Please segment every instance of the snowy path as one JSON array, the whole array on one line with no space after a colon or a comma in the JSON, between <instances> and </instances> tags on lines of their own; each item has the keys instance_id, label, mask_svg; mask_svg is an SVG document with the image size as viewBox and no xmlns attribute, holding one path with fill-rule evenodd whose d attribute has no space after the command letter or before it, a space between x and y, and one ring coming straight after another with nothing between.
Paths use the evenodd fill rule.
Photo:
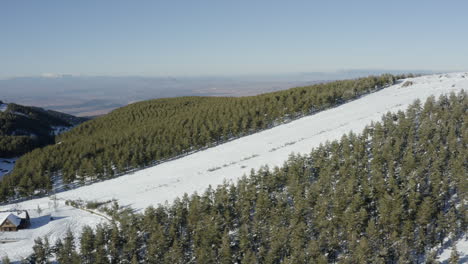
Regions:
<instances>
[{"instance_id":1,"label":"snowy path","mask_svg":"<svg viewBox=\"0 0 468 264\"><path fill-rule=\"evenodd\" d=\"M258 169L261 165L281 166L291 153L309 153L313 148L326 141L340 139L343 134L352 131L359 133L367 125L374 121L379 121L385 112L403 110L416 99L424 100L431 95L437 96L468 89L468 73L454 73L450 74L426 76L410 79L415 84L401 88L401 84L395 85L338 107L251 135L171 161L110 180L93 184L57 194L60 199L106 200L117 199L121 205L129 205L137 209L142 209L148 206L169 201L186 193L203 192L209 185L216 186L225 180L234 181L245 174L249 174L251 168ZM48 234L52 240L63 235L67 228L71 228L73 232L79 232L84 224L93 226L104 220L100 217L61 204L56 215L65 217L36 228L17 232L18 236L23 236L24 240L14 243L0 244L0 256L9 251L10 258L17 259L30 253L34 238ZM45 207L51 201L48 197L18 203L17 207L35 209L39 203ZM8 237L6 233L1 233L0 240Z\"/></svg>"}]
</instances>

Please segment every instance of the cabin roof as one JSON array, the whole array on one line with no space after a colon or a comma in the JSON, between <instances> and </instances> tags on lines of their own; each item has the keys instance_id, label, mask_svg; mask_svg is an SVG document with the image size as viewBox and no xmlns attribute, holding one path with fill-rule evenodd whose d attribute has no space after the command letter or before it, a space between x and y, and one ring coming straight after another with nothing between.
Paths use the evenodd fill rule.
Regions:
<instances>
[{"instance_id":1,"label":"cabin roof","mask_svg":"<svg viewBox=\"0 0 468 264\"><path fill-rule=\"evenodd\" d=\"M21 222L21 218L14 213L12 212L3 212L5 213L0 213L0 225L3 225L5 222L7 220L17 227L19 226Z\"/></svg>"}]
</instances>

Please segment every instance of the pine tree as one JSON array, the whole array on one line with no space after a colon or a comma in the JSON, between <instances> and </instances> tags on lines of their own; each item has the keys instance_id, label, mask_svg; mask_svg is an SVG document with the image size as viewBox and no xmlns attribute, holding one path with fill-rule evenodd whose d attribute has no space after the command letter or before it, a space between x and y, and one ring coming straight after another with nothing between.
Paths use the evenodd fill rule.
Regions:
<instances>
[{"instance_id":1,"label":"pine tree","mask_svg":"<svg viewBox=\"0 0 468 264\"><path fill-rule=\"evenodd\" d=\"M43 245L45 256L47 263L49 260L49 258L51 258L53 254L52 248L51 248L49 240L47 236L45 238L44 236L44 241Z\"/></svg>"},{"instance_id":2,"label":"pine tree","mask_svg":"<svg viewBox=\"0 0 468 264\"><path fill-rule=\"evenodd\" d=\"M93 230L89 226L85 226L82 231L82 232L80 240L80 254L82 259L81 260L83 264L94 264L95 260L94 258L94 254L95 246L94 247L95 238Z\"/></svg>"},{"instance_id":3,"label":"pine tree","mask_svg":"<svg viewBox=\"0 0 468 264\"><path fill-rule=\"evenodd\" d=\"M121 251L122 243L119 229L118 229L117 225L113 225L110 231L111 232L110 236L110 240L108 249L109 253L110 261L111 264L115 264L119 262L121 255Z\"/></svg>"},{"instance_id":4,"label":"pine tree","mask_svg":"<svg viewBox=\"0 0 468 264\"><path fill-rule=\"evenodd\" d=\"M134 254L131 260L131 264L138 264L139 263L138 259L137 254Z\"/></svg>"},{"instance_id":5,"label":"pine tree","mask_svg":"<svg viewBox=\"0 0 468 264\"><path fill-rule=\"evenodd\" d=\"M47 255L48 255L47 249L44 246L43 241L39 236L38 238L34 240L34 244L33 249L34 252L33 257L36 263L40 264L44 264L48 263Z\"/></svg>"},{"instance_id":6,"label":"pine tree","mask_svg":"<svg viewBox=\"0 0 468 264\"><path fill-rule=\"evenodd\" d=\"M59 255L61 252L63 248L63 244L61 239L59 238L58 238L55 243L54 247L52 251L54 252L52 253L55 253L57 260L59 256Z\"/></svg>"},{"instance_id":7,"label":"pine tree","mask_svg":"<svg viewBox=\"0 0 468 264\"><path fill-rule=\"evenodd\" d=\"M225 232L222 238L222 240L220 252L220 262L218 263L225 264L229 264L233 263L232 259L232 255L230 242L229 235L227 232Z\"/></svg>"},{"instance_id":8,"label":"pine tree","mask_svg":"<svg viewBox=\"0 0 468 264\"><path fill-rule=\"evenodd\" d=\"M362 237L360 240L355 253L355 259L356 263L364 263L370 258L372 251L371 253L371 248L369 245L369 243L366 237Z\"/></svg>"},{"instance_id":9,"label":"pine tree","mask_svg":"<svg viewBox=\"0 0 468 264\"><path fill-rule=\"evenodd\" d=\"M174 241L174 243L165 256L164 263L178 264L182 264L184 263L184 259L183 252L181 247L177 241Z\"/></svg>"},{"instance_id":10,"label":"pine tree","mask_svg":"<svg viewBox=\"0 0 468 264\"><path fill-rule=\"evenodd\" d=\"M255 255L251 250L247 250L249 251L245 252L243 257L241 261L242 264L256 264L257 262L255 256Z\"/></svg>"},{"instance_id":11,"label":"pine tree","mask_svg":"<svg viewBox=\"0 0 468 264\"><path fill-rule=\"evenodd\" d=\"M105 227L98 225L96 229L95 242L95 251L93 259L95 260L95 264L108 264L109 262L108 257L107 259L106 242L106 234Z\"/></svg>"},{"instance_id":12,"label":"pine tree","mask_svg":"<svg viewBox=\"0 0 468 264\"><path fill-rule=\"evenodd\" d=\"M10 264L11 262L8 256L4 256L1 261L2 264Z\"/></svg>"},{"instance_id":13,"label":"pine tree","mask_svg":"<svg viewBox=\"0 0 468 264\"><path fill-rule=\"evenodd\" d=\"M456 246L453 246L451 254L449 259L449 263L452 264L458 264L460 259L459 253L458 252Z\"/></svg>"},{"instance_id":14,"label":"pine tree","mask_svg":"<svg viewBox=\"0 0 468 264\"><path fill-rule=\"evenodd\" d=\"M75 243L73 233L69 229L66 234L62 245L57 254L57 261L60 263L69 263L73 264L76 263L80 263L80 260L78 255L75 250Z\"/></svg>"},{"instance_id":15,"label":"pine tree","mask_svg":"<svg viewBox=\"0 0 468 264\"><path fill-rule=\"evenodd\" d=\"M426 264L438 264L441 263L436 260L436 258L437 252L435 251L431 252L429 252L426 260Z\"/></svg>"},{"instance_id":16,"label":"pine tree","mask_svg":"<svg viewBox=\"0 0 468 264\"><path fill-rule=\"evenodd\" d=\"M159 225L155 225L154 229L150 234L149 239L147 242L147 256L146 261L149 263L154 264L163 262L165 252L167 251L166 245L168 240L164 234L160 226Z\"/></svg>"}]
</instances>

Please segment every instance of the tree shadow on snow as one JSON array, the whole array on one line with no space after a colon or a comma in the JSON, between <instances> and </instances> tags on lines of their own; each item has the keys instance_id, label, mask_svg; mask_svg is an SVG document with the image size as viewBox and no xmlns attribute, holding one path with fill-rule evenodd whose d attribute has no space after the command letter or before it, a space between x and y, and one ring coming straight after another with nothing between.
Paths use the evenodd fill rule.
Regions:
<instances>
[{"instance_id":1,"label":"tree shadow on snow","mask_svg":"<svg viewBox=\"0 0 468 264\"><path fill-rule=\"evenodd\" d=\"M27 229L34 229L39 228L43 226L48 224L49 222L59 220L68 217L64 216L57 217L55 216L51 216L51 214L47 214L49 215L44 215L39 217L31 218L30 221L30 227Z\"/></svg>"}]
</instances>

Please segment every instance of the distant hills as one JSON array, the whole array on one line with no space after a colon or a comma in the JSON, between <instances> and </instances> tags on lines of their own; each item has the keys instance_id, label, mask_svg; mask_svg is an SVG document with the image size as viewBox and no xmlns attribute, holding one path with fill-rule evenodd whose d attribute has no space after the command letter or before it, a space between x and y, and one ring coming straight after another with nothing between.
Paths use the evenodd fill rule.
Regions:
<instances>
[{"instance_id":1,"label":"distant hills","mask_svg":"<svg viewBox=\"0 0 468 264\"><path fill-rule=\"evenodd\" d=\"M58 134L69 129L74 126L79 124L86 120L86 118L81 118L55 111L42 109L37 107L24 106L12 103L8 104L0 101L0 158L16 157L30 151L35 148L50 144L54 142L54 137Z\"/></svg>"},{"instance_id":2,"label":"distant hills","mask_svg":"<svg viewBox=\"0 0 468 264\"><path fill-rule=\"evenodd\" d=\"M401 74L401 71L368 70L354 70L350 71L326 72L311 72L280 74L246 75L232 76L180 77L161 77L123 76L90 76L58 75L54 74L37 77L22 77L0 80L0 91L2 91L2 99L20 104L38 106L78 116L95 116L104 114L133 102L159 98L187 96L249 96L281 90L292 87L303 86L335 80L349 79L372 75L379 75L386 72L394 74Z\"/></svg>"}]
</instances>

